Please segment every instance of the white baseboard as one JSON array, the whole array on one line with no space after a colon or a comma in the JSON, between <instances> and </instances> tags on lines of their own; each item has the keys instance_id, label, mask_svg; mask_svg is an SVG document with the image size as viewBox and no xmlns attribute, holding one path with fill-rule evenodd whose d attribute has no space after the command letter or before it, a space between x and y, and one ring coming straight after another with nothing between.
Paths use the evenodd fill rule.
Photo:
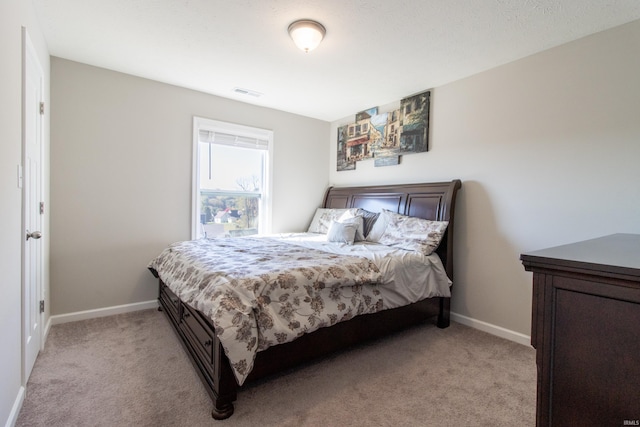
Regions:
<instances>
[{"instance_id":1,"label":"white baseboard","mask_svg":"<svg viewBox=\"0 0 640 427\"><path fill-rule=\"evenodd\" d=\"M157 308L159 304L157 300L143 302L116 306L52 316L51 315L46 325L44 336L48 336L49 330L52 325L95 318L147 309ZM509 330L505 328L459 314L450 312L451 320L462 324L523 345L530 346L530 336Z\"/></svg>"},{"instance_id":2,"label":"white baseboard","mask_svg":"<svg viewBox=\"0 0 640 427\"><path fill-rule=\"evenodd\" d=\"M16 423L25 398L25 387L21 386L19 390L13 406L6 422L5 427L14 427Z\"/></svg>"},{"instance_id":3,"label":"white baseboard","mask_svg":"<svg viewBox=\"0 0 640 427\"><path fill-rule=\"evenodd\" d=\"M452 312L450 314L451 320L482 331L523 345L530 346L531 344L531 337L514 331L513 331L488 323L475 319Z\"/></svg>"},{"instance_id":4,"label":"white baseboard","mask_svg":"<svg viewBox=\"0 0 640 427\"><path fill-rule=\"evenodd\" d=\"M144 302L108 307L99 309L89 310L71 313L51 316L47 325L47 327L58 324L89 319L136 311L147 309L158 308L158 300L153 300Z\"/></svg>"}]
</instances>

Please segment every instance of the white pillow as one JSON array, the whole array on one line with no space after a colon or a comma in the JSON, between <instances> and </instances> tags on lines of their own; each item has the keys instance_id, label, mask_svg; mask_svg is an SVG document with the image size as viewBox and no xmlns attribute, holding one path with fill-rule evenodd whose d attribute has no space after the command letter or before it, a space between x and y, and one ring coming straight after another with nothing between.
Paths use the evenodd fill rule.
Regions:
<instances>
[{"instance_id":1,"label":"white pillow","mask_svg":"<svg viewBox=\"0 0 640 427\"><path fill-rule=\"evenodd\" d=\"M332 221L336 221L346 212L351 210L355 216L357 209L344 209L322 208L317 208L316 211L307 231L310 233L314 233L327 234L330 225Z\"/></svg>"},{"instance_id":2,"label":"white pillow","mask_svg":"<svg viewBox=\"0 0 640 427\"><path fill-rule=\"evenodd\" d=\"M448 221L433 221L415 217L411 217L384 210L381 214L369 235L372 235L377 224L383 217L386 223L384 229L377 240L377 242L385 245L419 252L425 255L429 255L435 251L439 245L442 239L448 225Z\"/></svg>"},{"instance_id":3,"label":"white pillow","mask_svg":"<svg viewBox=\"0 0 640 427\"><path fill-rule=\"evenodd\" d=\"M355 215L352 208L341 215L337 222L344 223L353 223L357 225L357 228L355 237L355 241L361 241L365 240L364 231L364 221L363 216L359 214ZM355 210L356 212L359 210Z\"/></svg>"},{"instance_id":4,"label":"white pillow","mask_svg":"<svg viewBox=\"0 0 640 427\"><path fill-rule=\"evenodd\" d=\"M344 223L333 221L329 227L327 235L327 241L332 242L345 243L349 245L353 245L358 225L355 223Z\"/></svg>"}]
</instances>

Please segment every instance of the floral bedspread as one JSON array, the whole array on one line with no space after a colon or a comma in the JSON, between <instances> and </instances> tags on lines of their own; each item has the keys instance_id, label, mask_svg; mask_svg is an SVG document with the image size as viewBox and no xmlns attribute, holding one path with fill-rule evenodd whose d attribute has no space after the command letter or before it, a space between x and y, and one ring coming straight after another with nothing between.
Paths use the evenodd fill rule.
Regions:
<instances>
[{"instance_id":1,"label":"floral bedspread","mask_svg":"<svg viewBox=\"0 0 640 427\"><path fill-rule=\"evenodd\" d=\"M346 320L360 314L376 312L382 309L382 298L375 286L361 286L365 283L378 283L382 274L373 262L363 257L340 255L290 244L269 238L235 238L186 241L172 244L148 265L181 300L200 311L211 319L240 386L252 369L256 353L273 345L291 341L305 333Z\"/></svg>"}]
</instances>

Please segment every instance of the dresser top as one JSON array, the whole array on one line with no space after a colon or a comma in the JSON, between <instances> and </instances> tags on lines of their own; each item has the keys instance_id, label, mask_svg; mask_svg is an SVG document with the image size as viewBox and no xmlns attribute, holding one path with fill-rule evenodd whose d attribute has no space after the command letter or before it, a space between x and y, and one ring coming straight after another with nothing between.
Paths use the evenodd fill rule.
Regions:
<instances>
[{"instance_id":1,"label":"dresser top","mask_svg":"<svg viewBox=\"0 0 640 427\"><path fill-rule=\"evenodd\" d=\"M607 236L555 247L539 250L522 254L521 259L525 267L529 271L536 267L542 267L553 268L553 266L562 266L577 269L603 271L640 277L640 234L614 234Z\"/></svg>"}]
</instances>

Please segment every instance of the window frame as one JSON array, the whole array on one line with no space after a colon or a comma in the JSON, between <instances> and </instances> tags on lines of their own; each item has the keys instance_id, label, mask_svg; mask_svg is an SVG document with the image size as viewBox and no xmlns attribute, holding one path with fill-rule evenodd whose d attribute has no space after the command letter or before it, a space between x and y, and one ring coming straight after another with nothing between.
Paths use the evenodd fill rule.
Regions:
<instances>
[{"instance_id":1,"label":"window frame","mask_svg":"<svg viewBox=\"0 0 640 427\"><path fill-rule=\"evenodd\" d=\"M261 201L259 225L259 234L267 234L271 232L272 220L272 195L273 178L272 174L273 168L273 131L269 130L194 116L193 121L192 174L192 198L191 221L191 239L198 239L199 233L201 208L200 210L200 155L199 132L203 130L264 140L268 140L268 148L264 151L266 155L263 178L263 190L261 196Z\"/></svg>"}]
</instances>

